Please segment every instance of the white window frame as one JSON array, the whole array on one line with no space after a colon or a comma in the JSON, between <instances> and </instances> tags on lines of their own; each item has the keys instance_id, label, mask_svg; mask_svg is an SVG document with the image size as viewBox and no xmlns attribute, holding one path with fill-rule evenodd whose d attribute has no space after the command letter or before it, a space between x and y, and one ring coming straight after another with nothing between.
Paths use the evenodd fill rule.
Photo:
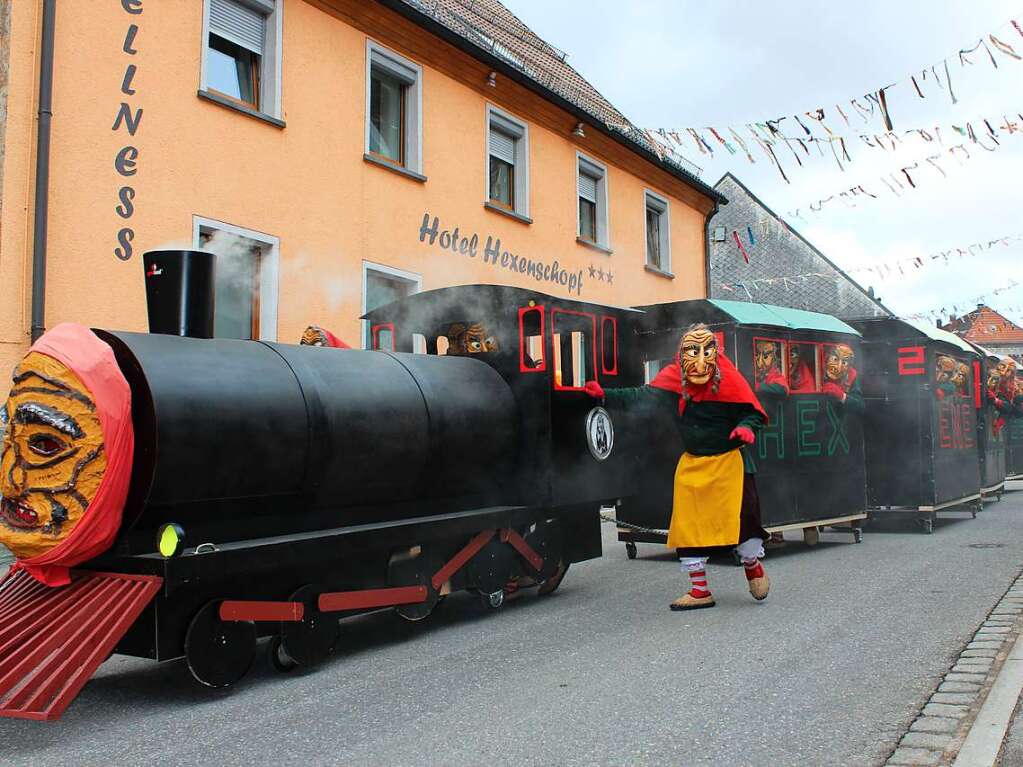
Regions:
<instances>
[{"instance_id":1,"label":"white window frame","mask_svg":"<svg viewBox=\"0 0 1023 767\"><path fill-rule=\"evenodd\" d=\"M370 155L371 76L374 63L381 68L390 70L404 79L401 70L411 70L415 73L413 82L408 85L404 107L405 161L403 165L397 162L395 164L422 175L423 163L423 111L422 107L423 87L423 71L420 65L383 46L375 41L367 38L366 48L365 93L365 125L364 152Z\"/></svg>"},{"instance_id":2,"label":"white window frame","mask_svg":"<svg viewBox=\"0 0 1023 767\"><path fill-rule=\"evenodd\" d=\"M192 239L195 249L202 249L200 235L203 229L214 229L250 239L266 247L260 258L259 281L260 306L259 317L259 340L277 342L278 325L279 275L280 241L278 237L258 231L237 226L218 220L193 215Z\"/></svg>"},{"instance_id":3,"label":"white window frame","mask_svg":"<svg viewBox=\"0 0 1023 767\"><path fill-rule=\"evenodd\" d=\"M392 277L404 280L415 285L414 293L422 292L422 275L398 269L374 262L363 260L361 282L362 286L361 309L360 315L365 315L367 311L368 273L374 271ZM363 349L369 349L370 322L366 320L361 321L360 337Z\"/></svg>"},{"instance_id":4,"label":"white window frame","mask_svg":"<svg viewBox=\"0 0 1023 767\"><path fill-rule=\"evenodd\" d=\"M610 249L609 214L608 172L606 165L592 158L577 151L576 156L576 208L577 220L576 231L577 237L585 242L590 242L579 235L580 223L579 209L578 176L584 172L588 175L597 179L596 221L596 232L597 238L594 244L607 249Z\"/></svg>"},{"instance_id":5,"label":"white window frame","mask_svg":"<svg viewBox=\"0 0 1023 767\"><path fill-rule=\"evenodd\" d=\"M644 199L643 222L644 237L643 241L644 261L647 267L668 274L672 273L671 251L670 247L671 239L670 203L667 197L649 189L644 189ZM646 214L648 207L659 207L662 220L660 246L661 244L661 266L651 264L647 247L648 238Z\"/></svg>"},{"instance_id":6,"label":"white window frame","mask_svg":"<svg viewBox=\"0 0 1023 767\"><path fill-rule=\"evenodd\" d=\"M264 42L264 53L260 56L259 112L281 120L282 110L282 80L283 0L238 0L243 4L258 9L266 15L266 38ZM200 53L200 91L210 92L207 79L207 55L210 31L210 0L203 0L202 35Z\"/></svg>"},{"instance_id":7,"label":"white window frame","mask_svg":"<svg viewBox=\"0 0 1023 767\"><path fill-rule=\"evenodd\" d=\"M490 199L490 164L491 148L490 143L491 125L494 124L503 131L512 134L516 140L516 152L513 212L528 219L530 215L529 174L530 161L529 142L529 127L527 122L510 114L488 102L485 112L485 134L484 199L486 205L497 205Z\"/></svg>"}]
</instances>

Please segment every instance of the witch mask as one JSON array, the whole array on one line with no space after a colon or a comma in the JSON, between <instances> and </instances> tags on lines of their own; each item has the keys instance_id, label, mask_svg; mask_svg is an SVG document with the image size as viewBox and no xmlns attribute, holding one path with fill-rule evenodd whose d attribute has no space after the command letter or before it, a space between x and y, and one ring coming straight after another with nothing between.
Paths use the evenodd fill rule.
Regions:
<instances>
[{"instance_id":1,"label":"witch mask","mask_svg":"<svg viewBox=\"0 0 1023 767\"><path fill-rule=\"evenodd\" d=\"M855 358L852 348L844 344L839 344L829 348L825 364L825 373L827 380L843 387L847 386L851 365Z\"/></svg>"},{"instance_id":2,"label":"witch mask","mask_svg":"<svg viewBox=\"0 0 1023 767\"><path fill-rule=\"evenodd\" d=\"M697 324L686 331L681 340L679 350L679 360L687 385L702 386L719 378L719 371L717 362L718 348L716 338L705 325Z\"/></svg>"},{"instance_id":3,"label":"witch mask","mask_svg":"<svg viewBox=\"0 0 1023 767\"><path fill-rule=\"evenodd\" d=\"M492 336L488 336L484 327L478 323L467 326L462 323L455 323L448 328L447 336L449 344L448 355L461 355L491 352L499 350L497 340Z\"/></svg>"},{"instance_id":4,"label":"witch mask","mask_svg":"<svg viewBox=\"0 0 1023 767\"><path fill-rule=\"evenodd\" d=\"M316 325L310 325L304 331L300 341L300 345L306 345L322 347L331 346L323 329Z\"/></svg>"},{"instance_id":5,"label":"witch mask","mask_svg":"<svg viewBox=\"0 0 1023 767\"><path fill-rule=\"evenodd\" d=\"M755 363L757 381L764 381L771 372L780 372L779 364L778 345L775 341L758 341L756 346Z\"/></svg>"},{"instance_id":6,"label":"witch mask","mask_svg":"<svg viewBox=\"0 0 1023 767\"><path fill-rule=\"evenodd\" d=\"M12 390L0 414L5 426L0 463L0 541L19 558L33 557L48 551L66 539L83 516L97 492L106 468L103 431L92 396L78 377L61 362L36 351L27 355L15 371Z\"/></svg>"},{"instance_id":7,"label":"witch mask","mask_svg":"<svg viewBox=\"0 0 1023 767\"><path fill-rule=\"evenodd\" d=\"M951 383L956 371L956 363L954 359L945 355L940 355L936 357L935 378L935 382L939 384L946 383Z\"/></svg>"}]
</instances>

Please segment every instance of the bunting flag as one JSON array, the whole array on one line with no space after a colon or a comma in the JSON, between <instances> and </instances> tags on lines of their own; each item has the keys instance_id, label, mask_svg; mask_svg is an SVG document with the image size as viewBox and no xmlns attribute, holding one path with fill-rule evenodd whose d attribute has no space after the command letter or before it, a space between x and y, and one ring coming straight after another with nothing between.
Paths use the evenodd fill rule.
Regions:
<instances>
[{"instance_id":1,"label":"bunting flag","mask_svg":"<svg viewBox=\"0 0 1023 767\"><path fill-rule=\"evenodd\" d=\"M874 124L885 133L893 133L894 127L889 96L893 89L906 89L917 98L924 99L937 93L947 94L952 104L959 103L953 88L949 59L958 60L960 69L975 65L974 57L979 53L997 70L1000 62L1023 62L1023 28L1016 20L1010 20L992 33L982 36L970 47L961 48L954 56L942 58L939 62L916 71L902 79L828 108L819 107L800 113L745 124L746 131L767 159L774 164L784 179L788 181L774 148L782 143L799 167L814 148L821 157L825 154L823 144L828 144L840 169L844 169L833 144L840 140L847 162L851 161L845 150L845 137L836 135L828 121L834 125L840 117L847 128L854 127L849 114L860 119L860 127ZM739 153L738 145L749 162L755 163L753 153L735 128L695 127L680 129L658 129L647 133L656 133L667 144L682 148L682 132L688 135L700 154L714 156L714 143L732 155ZM1008 38L1016 42L1016 34L1021 39L1014 45L1001 37L1003 28L1008 30ZM860 138L866 141L870 134L860 132ZM785 127L786 121L793 128L789 132ZM847 103L847 111L842 108L843 103ZM708 132L710 140L703 136Z\"/></svg>"},{"instance_id":2,"label":"bunting flag","mask_svg":"<svg viewBox=\"0 0 1023 767\"><path fill-rule=\"evenodd\" d=\"M746 250L743 245L736 230L733 230L732 235L737 246L746 264L750 264L750 260Z\"/></svg>"}]
</instances>

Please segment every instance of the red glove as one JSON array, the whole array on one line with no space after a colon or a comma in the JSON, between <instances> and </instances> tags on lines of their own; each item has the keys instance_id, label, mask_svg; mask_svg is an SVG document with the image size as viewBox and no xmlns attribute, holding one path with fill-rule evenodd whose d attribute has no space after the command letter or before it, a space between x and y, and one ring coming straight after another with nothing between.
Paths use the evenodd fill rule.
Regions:
<instances>
[{"instance_id":1,"label":"red glove","mask_svg":"<svg viewBox=\"0 0 1023 767\"><path fill-rule=\"evenodd\" d=\"M753 432L749 427L739 426L732 431L729 438L733 440L738 440L747 445L753 444L755 440L755 436Z\"/></svg>"},{"instance_id":2,"label":"red glove","mask_svg":"<svg viewBox=\"0 0 1023 767\"><path fill-rule=\"evenodd\" d=\"M583 388L586 394L595 399L602 399L605 395L604 388L596 381L587 381Z\"/></svg>"},{"instance_id":3,"label":"red glove","mask_svg":"<svg viewBox=\"0 0 1023 767\"><path fill-rule=\"evenodd\" d=\"M847 396L845 391L841 386L831 381L827 381L822 388L822 393L835 398L842 402L844 402Z\"/></svg>"}]
</instances>

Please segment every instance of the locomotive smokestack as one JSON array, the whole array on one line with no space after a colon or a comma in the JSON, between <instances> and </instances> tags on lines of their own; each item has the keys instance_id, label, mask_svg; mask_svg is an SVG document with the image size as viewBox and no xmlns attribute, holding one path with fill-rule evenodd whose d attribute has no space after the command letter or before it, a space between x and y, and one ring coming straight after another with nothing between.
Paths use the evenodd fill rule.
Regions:
<instances>
[{"instance_id":1,"label":"locomotive smokestack","mask_svg":"<svg viewBox=\"0 0 1023 767\"><path fill-rule=\"evenodd\" d=\"M215 284L215 255L209 252L188 250L159 250L143 253L149 328L151 333L201 338L212 338L214 334Z\"/></svg>"}]
</instances>

